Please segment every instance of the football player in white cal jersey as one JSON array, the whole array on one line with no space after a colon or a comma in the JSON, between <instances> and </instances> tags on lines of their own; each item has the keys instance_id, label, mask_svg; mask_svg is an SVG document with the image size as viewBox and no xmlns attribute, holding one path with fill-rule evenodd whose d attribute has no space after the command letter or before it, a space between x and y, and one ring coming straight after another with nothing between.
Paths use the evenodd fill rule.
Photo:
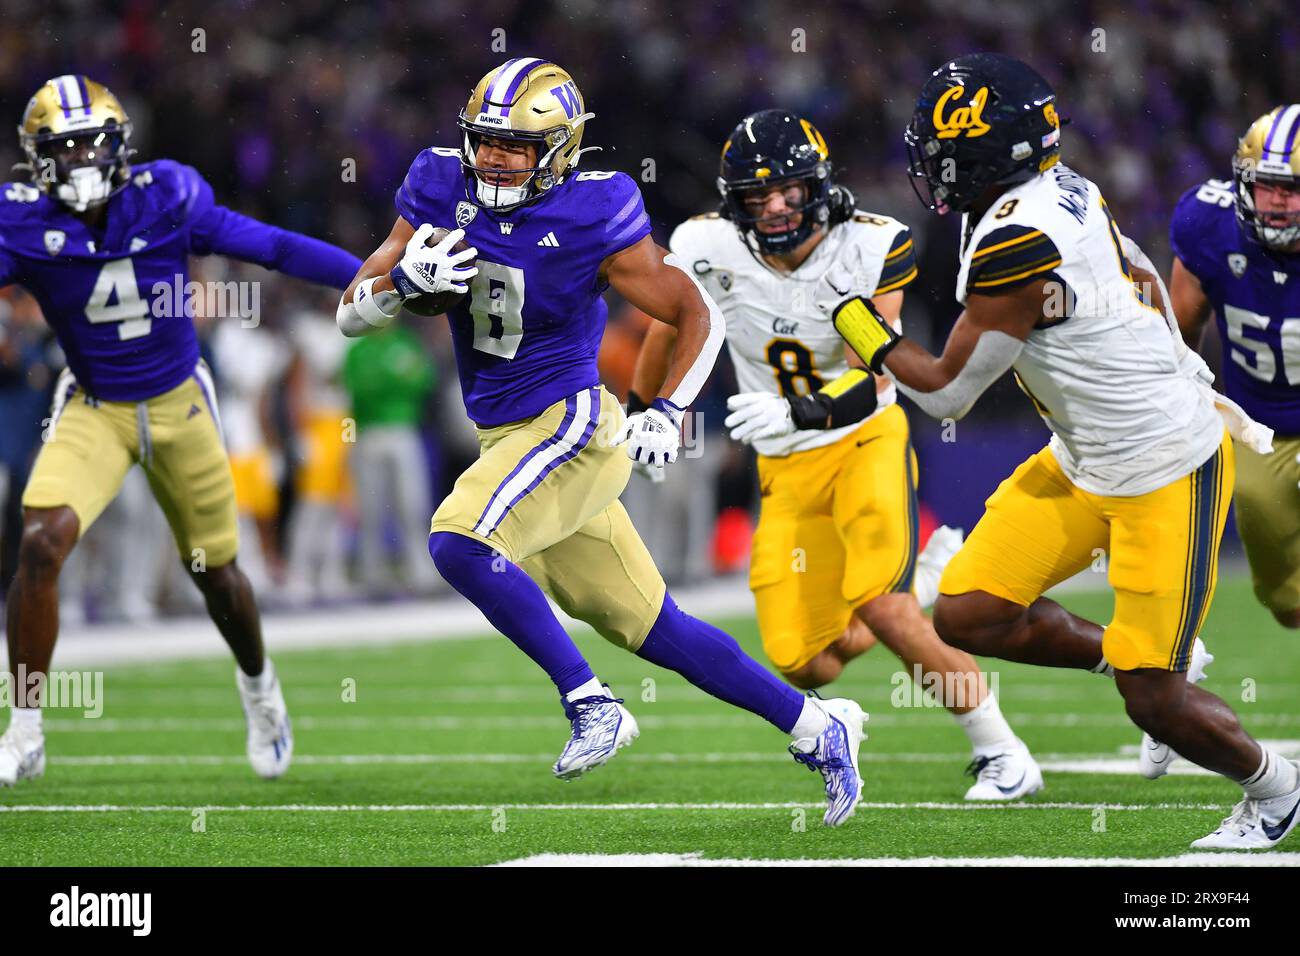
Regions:
<instances>
[{"instance_id":1,"label":"football player in white cal jersey","mask_svg":"<svg viewBox=\"0 0 1300 956\"><path fill-rule=\"evenodd\" d=\"M1012 368L1053 434L1049 445L1022 464L988 499L985 514L944 572L934 619L944 640L977 655L1111 674L1133 722L1192 761L1242 784L1245 797L1212 833L1192 844L1200 849L1272 848L1294 828L1300 808L1300 768L1250 737L1226 703L1187 680L1216 580L1218 547L1233 486L1233 438L1262 450L1272 434L1210 389L1204 363L1181 344L1153 275L1130 265L1123 240L1096 185L1060 162L1060 128L1054 93L1043 78L1023 63L989 53L950 60L926 81L907 133L914 183L930 209L965 213L958 293L964 309L939 358L900 336L865 297L848 297L832 312L836 326L874 370L887 372L905 395L935 417L961 417L994 380ZM1052 586L1089 567L1098 548L1108 553L1115 614L1105 627L1075 616L1041 595Z\"/></svg>"},{"instance_id":2,"label":"football player in white cal jersey","mask_svg":"<svg viewBox=\"0 0 1300 956\"><path fill-rule=\"evenodd\" d=\"M675 230L670 247L704 284L727 318L727 337L742 392L729 400L731 436L757 449L762 512L754 540L750 578L763 645L772 663L799 689L816 689L840 677L846 663L880 640L941 699L973 744L971 800L1013 800L1042 788L1042 775L1027 748L1009 728L972 657L941 642L921 607L933 603L943 566L961 543L960 531L938 528L925 552L918 557L916 466L906 417L896 402L894 385L869 373L815 302L832 295L828 277L873 300L882 312L897 321L906 285L917 275L910 230L895 219L855 212L852 194L834 183L827 142L809 121L783 109L768 109L745 117L723 147L719 184L724 212L690 219ZM658 393L672 353L675 330L658 323L649 331L634 378L631 400Z\"/></svg>"}]
</instances>

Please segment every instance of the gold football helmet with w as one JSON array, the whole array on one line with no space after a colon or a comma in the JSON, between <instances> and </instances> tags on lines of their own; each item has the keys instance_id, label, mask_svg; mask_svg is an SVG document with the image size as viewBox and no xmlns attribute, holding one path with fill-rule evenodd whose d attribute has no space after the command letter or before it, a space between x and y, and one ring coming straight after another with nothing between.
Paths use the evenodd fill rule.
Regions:
<instances>
[{"instance_id":1,"label":"gold football helmet with w","mask_svg":"<svg viewBox=\"0 0 1300 956\"><path fill-rule=\"evenodd\" d=\"M129 167L131 122L118 100L106 87L82 75L67 74L49 80L31 97L18 130L21 143L34 184L78 212L105 202L129 182Z\"/></svg>"},{"instance_id":2,"label":"gold football helmet with w","mask_svg":"<svg viewBox=\"0 0 1300 956\"><path fill-rule=\"evenodd\" d=\"M595 114L585 112L583 98L572 76L559 66L539 58L525 57L512 59L489 72L477 83L457 123L463 134L462 164L471 187L470 198L495 211L506 211L536 200L562 181L569 170L577 166L584 123ZM536 150L532 166L504 171L480 165L478 151L483 138L528 144Z\"/></svg>"},{"instance_id":3,"label":"gold football helmet with w","mask_svg":"<svg viewBox=\"0 0 1300 956\"><path fill-rule=\"evenodd\" d=\"M1244 230L1263 245L1276 251L1294 251L1300 240L1300 103L1277 107L1254 122L1240 141L1233 160L1237 216Z\"/></svg>"}]
</instances>

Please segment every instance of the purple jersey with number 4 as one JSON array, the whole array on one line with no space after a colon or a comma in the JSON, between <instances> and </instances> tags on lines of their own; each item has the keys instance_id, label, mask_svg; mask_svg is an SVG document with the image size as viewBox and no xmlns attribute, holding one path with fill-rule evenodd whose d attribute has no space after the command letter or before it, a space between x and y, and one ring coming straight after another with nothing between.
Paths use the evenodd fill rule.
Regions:
<instances>
[{"instance_id":1,"label":"purple jersey with number 4","mask_svg":"<svg viewBox=\"0 0 1300 956\"><path fill-rule=\"evenodd\" d=\"M552 404L599 383L596 358L607 315L599 269L605 258L641 240L651 229L636 182L623 173L598 171L574 172L541 199L500 216L468 200L458 149L426 149L417 156L395 198L398 211L414 228L426 223L449 229L464 227L467 241L477 249L478 274L471 282L471 292L449 315L463 397L469 417L480 426L489 427L533 417Z\"/></svg>"},{"instance_id":2,"label":"purple jersey with number 4","mask_svg":"<svg viewBox=\"0 0 1300 956\"><path fill-rule=\"evenodd\" d=\"M1257 420L1286 437L1300 436L1300 255L1279 255L1246 237L1238 223L1234 206L1235 194L1232 182L1211 180L1185 193L1177 205L1171 226L1171 242L1175 255L1197 278L1213 308L1224 348L1222 371L1226 394Z\"/></svg>"},{"instance_id":3,"label":"purple jersey with number 4","mask_svg":"<svg viewBox=\"0 0 1300 956\"><path fill-rule=\"evenodd\" d=\"M28 183L0 184L0 286L18 282L37 300L82 391L106 401L142 401L167 392L192 376L199 354L191 309L187 315L188 256L218 253L279 270L313 282L345 288L361 264L358 258L330 244L258 222L215 203L211 187L195 169L167 159L132 166L130 183L109 200L103 231L93 230L58 202Z\"/></svg>"}]
</instances>

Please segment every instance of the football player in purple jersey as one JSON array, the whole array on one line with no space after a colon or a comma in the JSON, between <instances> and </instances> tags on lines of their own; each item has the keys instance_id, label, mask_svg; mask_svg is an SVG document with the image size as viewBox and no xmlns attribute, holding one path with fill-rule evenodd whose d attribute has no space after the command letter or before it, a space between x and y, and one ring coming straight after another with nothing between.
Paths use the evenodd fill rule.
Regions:
<instances>
[{"instance_id":1,"label":"football player in purple jersey","mask_svg":"<svg viewBox=\"0 0 1300 956\"><path fill-rule=\"evenodd\" d=\"M583 127L591 116L570 73L542 59L521 56L490 71L477 85L460 117L461 149L431 148L418 154L395 198L399 215L389 237L367 261L340 303L337 321L346 335L359 335L391 323L406 302L464 294L447 309L466 409L476 426L482 452L434 514L428 548L441 574L554 680L571 726L571 737L552 771L567 780L602 764L639 734L635 719L593 671L549 607L546 597L620 647L677 672L713 696L755 713L790 735L796 759L823 774L829 804L824 821L837 826L851 815L862 793L857 757L865 714L853 700L809 700L747 656L729 635L680 611L618 498L635 462L658 469L674 461L680 448L682 417L709 374L724 337L723 316L689 271L653 241L637 184L624 173L577 170ZM595 361L608 310L601 295L610 286L634 305L678 331L664 387L646 408L629 416L600 384ZM431 246L426 243L436 226L453 230Z\"/></svg>"},{"instance_id":2,"label":"football player in purple jersey","mask_svg":"<svg viewBox=\"0 0 1300 956\"><path fill-rule=\"evenodd\" d=\"M1227 396L1242 406L1251 417L1274 430L1274 452L1264 456L1244 447L1237 448L1236 516L1250 564L1256 597L1284 627L1300 629L1300 103L1277 107L1255 121L1240 142L1233 161L1233 181L1211 180L1187 191L1177 205L1171 225L1171 244L1175 253L1170 290L1173 307L1186 342L1199 349L1209 317L1213 314L1225 347L1221 373Z\"/></svg>"},{"instance_id":3,"label":"football player in purple jersey","mask_svg":"<svg viewBox=\"0 0 1300 956\"><path fill-rule=\"evenodd\" d=\"M20 685L8 730L0 740L0 786L41 775L46 765L39 696L29 693L48 671L58 631L58 575L66 556L115 495L131 466L142 466L173 531L181 558L205 598L208 611L237 659L236 678L248 725L247 754L260 777L279 777L288 767L292 751L291 728L280 684L263 648L259 613L248 581L236 563L238 544L235 493L209 373L201 359L191 311L186 305L189 255L222 254L334 288L346 287L360 260L331 244L257 222L216 203L211 188L194 168L168 160L131 164L130 119L110 90L84 76L68 74L47 81L29 101L19 132L31 180L0 185L0 285L19 284L36 298L66 357L43 443L23 496L24 517L17 572L8 599L7 637L10 668Z\"/></svg>"}]
</instances>

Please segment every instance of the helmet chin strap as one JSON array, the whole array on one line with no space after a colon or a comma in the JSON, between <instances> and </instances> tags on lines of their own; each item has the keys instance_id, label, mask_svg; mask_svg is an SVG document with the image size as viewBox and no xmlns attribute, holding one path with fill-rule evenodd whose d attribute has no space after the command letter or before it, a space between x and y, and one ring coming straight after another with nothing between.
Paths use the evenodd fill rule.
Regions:
<instances>
[{"instance_id":1,"label":"helmet chin strap","mask_svg":"<svg viewBox=\"0 0 1300 956\"><path fill-rule=\"evenodd\" d=\"M98 167L83 167L71 170L68 182L58 184L56 191L57 198L76 212L83 212L91 206L105 202L111 194L112 188L109 176Z\"/></svg>"}]
</instances>

